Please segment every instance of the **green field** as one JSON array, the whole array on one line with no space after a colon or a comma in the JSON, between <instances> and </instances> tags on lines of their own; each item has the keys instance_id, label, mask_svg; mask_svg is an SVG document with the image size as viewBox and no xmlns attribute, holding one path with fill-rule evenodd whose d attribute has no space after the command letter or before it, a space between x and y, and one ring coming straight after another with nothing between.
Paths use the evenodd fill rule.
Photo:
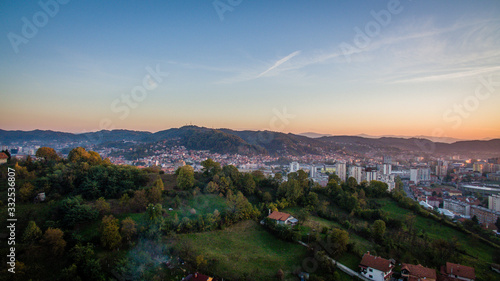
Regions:
<instances>
[{"instance_id":1,"label":"green field","mask_svg":"<svg viewBox=\"0 0 500 281\"><path fill-rule=\"evenodd\" d=\"M172 215L176 213L180 219L187 217L191 219L194 219L198 217L198 215L205 215L209 213L213 213L216 209L220 212L227 208L226 199L217 195L210 194L206 195L199 195L189 200L185 201L176 209L170 213ZM164 205L165 210L170 207Z\"/></svg>"},{"instance_id":2,"label":"green field","mask_svg":"<svg viewBox=\"0 0 500 281\"><path fill-rule=\"evenodd\" d=\"M203 255L203 259L216 261L213 267L213 272L218 275L227 277L231 276L231 279L239 279L245 276L251 276L256 280L276 280L275 273L281 268L286 274L286 280L297 280L292 274L293 270L300 266L306 255L306 248L295 243L285 242L276 238L255 221L244 221L223 230L180 235L176 244L191 243L195 255Z\"/></svg>"}]
</instances>

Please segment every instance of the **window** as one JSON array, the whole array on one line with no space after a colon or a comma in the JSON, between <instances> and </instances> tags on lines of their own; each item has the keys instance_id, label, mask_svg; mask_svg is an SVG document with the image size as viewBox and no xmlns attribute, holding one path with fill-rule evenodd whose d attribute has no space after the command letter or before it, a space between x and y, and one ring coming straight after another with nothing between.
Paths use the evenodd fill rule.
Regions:
<instances>
[{"instance_id":1,"label":"window","mask_svg":"<svg viewBox=\"0 0 500 281\"><path fill-rule=\"evenodd\" d=\"M369 278L373 278L373 276L371 275L369 275Z\"/></svg>"},{"instance_id":2,"label":"window","mask_svg":"<svg viewBox=\"0 0 500 281\"><path fill-rule=\"evenodd\" d=\"M369 271L372 272L374 271L370 268Z\"/></svg>"}]
</instances>

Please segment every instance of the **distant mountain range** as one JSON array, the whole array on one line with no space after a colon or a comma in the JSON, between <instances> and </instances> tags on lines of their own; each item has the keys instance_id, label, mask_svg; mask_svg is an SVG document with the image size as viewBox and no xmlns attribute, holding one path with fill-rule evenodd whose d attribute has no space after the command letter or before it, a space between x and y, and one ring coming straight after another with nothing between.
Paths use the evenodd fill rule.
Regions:
<instances>
[{"instance_id":1,"label":"distant mountain range","mask_svg":"<svg viewBox=\"0 0 500 281\"><path fill-rule=\"evenodd\" d=\"M396 138L401 138L405 139L416 138L426 139L430 140L434 142L453 143L459 141L464 141L466 140L462 139L447 137L436 137L420 135L418 136L408 136L392 135L388 135L376 136L365 134L360 134L355 136L360 136L360 137L376 139L385 137ZM318 138L326 136L334 136L330 134L322 134L311 132L307 132L305 133L299 133L299 135L306 136L312 138ZM489 139L483 139L486 140L491 140Z\"/></svg>"},{"instance_id":2,"label":"distant mountain range","mask_svg":"<svg viewBox=\"0 0 500 281\"><path fill-rule=\"evenodd\" d=\"M189 149L198 150L208 150L219 153L236 153L248 155L257 154L288 155L321 154L327 152L341 152L357 154L361 153L374 152L386 154L400 154L409 152L441 154L484 155L500 156L500 139L486 140L458 141L451 143L432 141L426 138L387 137L347 136L334 136L311 133L297 134L263 131L239 131L228 129L216 129L194 126L184 126L184 127L168 129L154 133L142 131L122 130L102 131L78 134L50 131L37 130L31 131L14 131L0 130L0 144L5 145L26 142L35 142L39 145L47 145L55 143L74 143L74 145L89 145L112 146L115 142L131 141L139 143L150 143L163 142L173 145L182 145Z\"/></svg>"}]
</instances>

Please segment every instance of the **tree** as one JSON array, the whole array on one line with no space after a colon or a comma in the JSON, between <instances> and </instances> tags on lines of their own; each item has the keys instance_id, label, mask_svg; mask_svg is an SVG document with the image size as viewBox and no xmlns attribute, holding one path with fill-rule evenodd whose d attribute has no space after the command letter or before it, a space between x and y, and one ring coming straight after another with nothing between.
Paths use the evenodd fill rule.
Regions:
<instances>
[{"instance_id":1,"label":"tree","mask_svg":"<svg viewBox=\"0 0 500 281\"><path fill-rule=\"evenodd\" d=\"M217 193L219 192L219 188L218 184L212 181L210 181L205 188L205 193Z\"/></svg>"},{"instance_id":2,"label":"tree","mask_svg":"<svg viewBox=\"0 0 500 281\"><path fill-rule=\"evenodd\" d=\"M101 224L101 242L103 246L109 249L114 249L120 245L122 238L119 232L119 220L112 215L108 215L103 217Z\"/></svg>"},{"instance_id":3,"label":"tree","mask_svg":"<svg viewBox=\"0 0 500 281\"><path fill-rule=\"evenodd\" d=\"M355 190L358 184L355 178L353 177L349 177L347 180L347 185L351 190Z\"/></svg>"},{"instance_id":4,"label":"tree","mask_svg":"<svg viewBox=\"0 0 500 281\"><path fill-rule=\"evenodd\" d=\"M335 228L331 230L331 231L327 236L327 243L325 246L329 253L335 257L339 257L340 256L347 250L347 246L349 242L349 235L347 231L341 229Z\"/></svg>"},{"instance_id":5,"label":"tree","mask_svg":"<svg viewBox=\"0 0 500 281\"><path fill-rule=\"evenodd\" d=\"M333 178L329 180L327 184L328 192L330 194L336 195L337 194L341 191L341 187L339 186L337 181Z\"/></svg>"},{"instance_id":6,"label":"tree","mask_svg":"<svg viewBox=\"0 0 500 281\"><path fill-rule=\"evenodd\" d=\"M64 251L65 245L66 247L66 242L63 238L64 234L64 232L58 228L51 228L49 227L45 232L43 237L41 241L44 245L45 244L50 247L52 253L57 256L61 255Z\"/></svg>"},{"instance_id":7,"label":"tree","mask_svg":"<svg viewBox=\"0 0 500 281\"><path fill-rule=\"evenodd\" d=\"M47 147L40 147L36 152L36 156L39 157L44 158L45 161L55 161L59 160L59 157L57 153L53 148Z\"/></svg>"},{"instance_id":8,"label":"tree","mask_svg":"<svg viewBox=\"0 0 500 281\"><path fill-rule=\"evenodd\" d=\"M160 204L152 205L154 204L149 204L146 210L145 217L146 231L146 235L150 238L158 238L161 236L161 232L163 228L163 224L164 222L162 214L163 212L162 205Z\"/></svg>"},{"instance_id":9,"label":"tree","mask_svg":"<svg viewBox=\"0 0 500 281\"><path fill-rule=\"evenodd\" d=\"M157 187L158 188L162 191L164 191L164 184L160 176L157 176L157 178L153 184L153 187Z\"/></svg>"},{"instance_id":10,"label":"tree","mask_svg":"<svg viewBox=\"0 0 500 281\"><path fill-rule=\"evenodd\" d=\"M42 236L42 232L38 226L36 225L35 221L29 221L29 222L26 228L25 229L23 236L23 241L30 244L37 240Z\"/></svg>"},{"instance_id":11,"label":"tree","mask_svg":"<svg viewBox=\"0 0 500 281\"><path fill-rule=\"evenodd\" d=\"M102 163L103 161L101 157L97 152L91 151L87 151L83 148L82 147L78 147L71 150L68 155L68 160L75 163L78 162L86 162L91 165L97 165Z\"/></svg>"},{"instance_id":12,"label":"tree","mask_svg":"<svg viewBox=\"0 0 500 281\"><path fill-rule=\"evenodd\" d=\"M271 202L273 198L272 199L272 195L268 192L267 191L263 193L262 200L265 202Z\"/></svg>"},{"instance_id":13,"label":"tree","mask_svg":"<svg viewBox=\"0 0 500 281\"><path fill-rule=\"evenodd\" d=\"M384 221L382 220L376 220L372 226L372 230L374 235L376 239L382 239L383 235L384 236L386 229L386 225Z\"/></svg>"},{"instance_id":14,"label":"tree","mask_svg":"<svg viewBox=\"0 0 500 281\"><path fill-rule=\"evenodd\" d=\"M94 205L96 209L100 214L101 216L110 212L111 208L110 209L110 204L102 197L100 197L97 201L96 199L95 205Z\"/></svg>"},{"instance_id":15,"label":"tree","mask_svg":"<svg viewBox=\"0 0 500 281\"><path fill-rule=\"evenodd\" d=\"M154 186L148 190L148 196L149 202L154 204L159 203L161 202L162 196L162 190L160 186Z\"/></svg>"},{"instance_id":16,"label":"tree","mask_svg":"<svg viewBox=\"0 0 500 281\"><path fill-rule=\"evenodd\" d=\"M137 211L141 211L145 209L148 201L146 195L146 191L142 189L143 190L138 190L134 192L134 196L130 201L130 205L133 210Z\"/></svg>"},{"instance_id":17,"label":"tree","mask_svg":"<svg viewBox=\"0 0 500 281\"><path fill-rule=\"evenodd\" d=\"M222 170L221 167L220 163L214 161L210 158L209 158L204 161L200 162L203 167L202 171L203 171L204 176L211 178Z\"/></svg>"},{"instance_id":18,"label":"tree","mask_svg":"<svg viewBox=\"0 0 500 281\"><path fill-rule=\"evenodd\" d=\"M179 171L179 175L178 175L176 180L177 182L177 186L182 189L188 189L194 186L195 179L194 178L194 170L190 165L186 165L182 167L181 167Z\"/></svg>"},{"instance_id":19,"label":"tree","mask_svg":"<svg viewBox=\"0 0 500 281\"><path fill-rule=\"evenodd\" d=\"M133 237L137 234L137 224L132 218L128 217L121 222L121 233L123 238L125 238L129 243Z\"/></svg>"},{"instance_id":20,"label":"tree","mask_svg":"<svg viewBox=\"0 0 500 281\"><path fill-rule=\"evenodd\" d=\"M256 184L252 175L247 173L245 173L243 177L242 186L243 184L243 192L247 195L251 195L255 192Z\"/></svg>"},{"instance_id":21,"label":"tree","mask_svg":"<svg viewBox=\"0 0 500 281\"><path fill-rule=\"evenodd\" d=\"M475 225L479 224L479 221L476 215L474 215L471 220L474 222L474 226Z\"/></svg>"},{"instance_id":22,"label":"tree","mask_svg":"<svg viewBox=\"0 0 500 281\"><path fill-rule=\"evenodd\" d=\"M20 195L22 201L25 202L32 198L34 194L34 187L31 183L27 182L25 182L21 187L19 191L19 195Z\"/></svg>"}]
</instances>

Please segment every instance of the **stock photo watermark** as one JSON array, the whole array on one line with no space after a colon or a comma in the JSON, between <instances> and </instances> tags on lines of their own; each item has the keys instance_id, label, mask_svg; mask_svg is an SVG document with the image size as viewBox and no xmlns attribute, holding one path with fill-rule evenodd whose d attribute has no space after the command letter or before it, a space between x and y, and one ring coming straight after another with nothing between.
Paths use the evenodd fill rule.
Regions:
<instances>
[{"instance_id":1,"label":"stock photo watermark","mask_svg":"<svg viewBox=\"0 0 500 281\"><path fill-rule=\"evenodd\" d=\"M47 2L39 1L38 4L41 9L33 14L29 20L26 16L21 18L22 25L21 29L19 33L10 32L6 35L15 53L18 54L20 50L19 49L20 44L26 44L37 35L40 29L44 27L49 23L49 19L55 17L59 13L61 5L65 5L71 1L69 0L48 0Z\"/></svg>"},{"instance_id":2,"label":"stock photo watermark","mask_svg":"<svg viewBox=\"0 0 500 281\"><path fill-rule=\"evenodd\" d=\"M155 90L164 80L170 74L167 72L160 71L160 66L158 63L154 69L149 66L145 68L147 73L143 78L141 84L136 86L131 89L130 93L125 93L120 96L121 97L114 99L110 105L111 112L115 114L118 119L125 120L130 114L132 110L138 108L139 105L146 100L150 92ZM115 128L114 123L112 118L104 118L99 121L99 130L112 130ZM99 143L103 136L100 133L96 140L92 140L90 136L86 135L91 143Z\"/></svg>"},{"instance_id":3,"label":"stock photo watermark","mask_svg":"<svg viewBox=\"0 0 500 281\"><path fill-rule=\"evenodd\" d=\"M8 183L7 198L8 202L7 211L7 219L8 239L7 243L9 247L7 256L8 272L15 273L16 261L16 224L17 220L16 215L16 173L15 169L9 167L7 171L7 179Z\"/></svg>"},{"instance_id":4,"label":"stock photo watermark","mask_svg":"<svg viewBox=\"0 0 500 281\"><path fill-rule=\"evenodd\" d=\"M443 113L442 117L444 122L451 124L451 129L456 130L460 128L464 120L470 117L473 112L477 111L481 103L489 99L496 91L500 86L500 74L496 73L488 76L480 76L477 78L478 82L473 93L463 98L462 102L455 103ZM431 142L427 142L420 140L415 140L416 143L423 152L433 153L435 150L435 144ZM432 137L446 137L445 129L438 127L432 131ZM494 78L498 78L495 82Z\"/></svg>"},{"instance_id":5,"label":"stock photo watermark","mask_svg":"<svg viewBox=\"0 0 500 281\"><path fill-rule=\"evenodd\" d=\"M236 7L240 5L243 1L244 0L216 0L212 2L212 4L221 22L222 21L224 20L224 14L227 12L233 12L235 8Z\"/></svg>"},{"instance_id":6,"label":"stock photo watermark","mask_svg":"<svg viewBox=\"0 0 500 281\"><path fill-rule=\"evenodd\" d=\"M381 10L377 12L372 9L370 13L374 20L370 21L366 23L363 29L357 26L354 29L355 34L352 40L352 43L342 42L339 47L347 61L347 62L351 62L351 55L361 52L362 49L369 47L375 37L379 36L383 27L387 27L391 23L393 14L394 15L400 14L404 9L399 0L390 0L387 4L387 8Z\"/></svg>"}]
</instances>

